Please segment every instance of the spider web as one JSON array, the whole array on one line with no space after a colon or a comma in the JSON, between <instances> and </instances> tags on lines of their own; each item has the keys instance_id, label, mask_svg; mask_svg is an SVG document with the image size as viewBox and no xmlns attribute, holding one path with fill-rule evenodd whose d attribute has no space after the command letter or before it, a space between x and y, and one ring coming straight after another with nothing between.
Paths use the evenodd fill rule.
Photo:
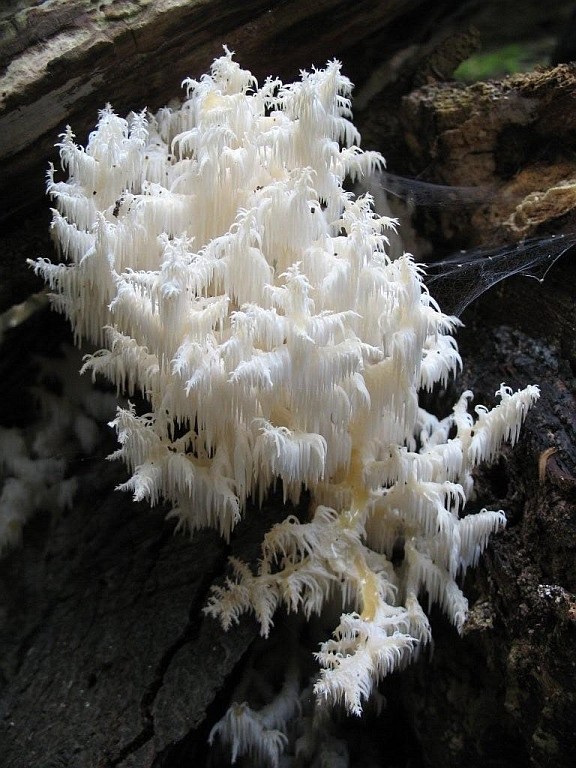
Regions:
<instances>
[{"instance_id":1,"label":"spider web","mask_svg":"<svg viewBox=\"0 0 576 768\"><path fill-rule=\"evenodd\" d=\"M514 275L521 275L543 282L549 271L560 257L576 245L576 233L568 233L527 239L518 243L497 249L491 248L476 248L461 252L445 259L426 266L426 282L432 294L438 301L443 311L459 316L471 303L497 283Z\"/></svg>"},{"instance_id":2,"label":"spider web","mask_svg":"<svg viewBox=\"0 0 576 768\"><path fill-rule=\"evenodd\" d=\"M576 233L568 233L529 238L517 243L498 246L482 247L461 251L444 259L429 263L426 267L426 284L445 312L459 316L476 299L499 282L515 275L520 275L542 281L560 257L576 246ZM468 187L457 187L434 184L406 178L384 172L379 175L378 182L386 192L413 205L429 207L455 207L460 208L489 201L494 192L490 186Z\"/></svg>"},{"instance_id":3,"label":"spider web","mask_svg":"<svg viewBox=\"0 0 576 768\"><path fill-rule=\"evenodd\" d=\"M417 206L434 207L460 207L487 202L494 193L494 188L488 185L480 186L453 186L437 184L404 177L382 171L377 174L379 184L385 192L403 200L407 203Z\"/></svg>"}]
</instances>

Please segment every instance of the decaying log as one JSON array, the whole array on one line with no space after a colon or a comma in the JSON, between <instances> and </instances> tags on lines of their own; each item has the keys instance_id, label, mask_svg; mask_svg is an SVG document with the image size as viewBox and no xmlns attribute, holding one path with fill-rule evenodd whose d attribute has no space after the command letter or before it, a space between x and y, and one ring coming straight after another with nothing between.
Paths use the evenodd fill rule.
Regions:
<instances>
[{"instance_id":1,"label":"decaying log","mask_svg":"<svg viewBox=\"0 0 576 768\"><path fill-rule=\"evenodd\" d=\"M0 197L2 201L0 308L4 310L42 287L23 264L26 257L51 256L43 179L57 134L69 122L83 143L99 109L109 100L120 114L146 105L154 110L180 94L181 79L202 74L225 43L237 50L239 60L261 78L272 73L290 79L301 69L337 56L358 87L357 121L366 146L382 150L392 172L417 175L430 183L481 187L487 197L475 205L417 208L416 224L438 252L487 243L495 248L521 238L575 231L576 71L573 65L466 87L442 80L476 45L474 34L464 29L468 4L452 1L366 2L225 2L221 0L136 0L124 3L57 0L37 5L21 0L0 14ZM225 635L201 614L211 584L223 575L229 552L253 558L263 530L285 513L277 499L236 533L229 548L211 532L190 540L174 533L163 509L145 510L112 489L125 475L103 458L114 447L104 429L98 449L73 465L82 487L70 511L34 517L24 532L24 544L0 561L1 630L0 753L10 768L40 765L72 768L207 765L206 741L210 726L222 715L259 630L249 621ZM478 496L487 507L506 509L510 523L466 588L473 608L463 640L435 617L435 651L387 689L408 734L393 757L431 766L511 768L569 766L575 751L576 682L572 659L576 619L576 367L575 258L569 252L557 261L542 283L519 276L496 285L466 311L461 341L465 370L446 402L468 386L487 403L502 380L514 387L540 382L543 397L527 421L521 445L479 476ZM64 323L41 312L3 335L1 364L4 410L2 426L26 425L33 407L32 397L22 402L22 390L34 381L40 353L54 355L69 334ZM390 711L360 734L384 765L395 720ZM406 746L415 733L419 748Z\"/></svg>"},{"instance_id":2,"label":"decaying log","mask_svg":"<svg viewBox=\"0 0 576 768\"><path fill-rule=\"evenodd\" d=\"M451 186L476 186L485 191L485 199L471 217L441 216L440 231L454 242L479 243L483 244L515 241L548 231L568 231L574 228L574 210L576 206L576 161L574 157L574 137L576 133L576 64L566 64L547 70L513 76L499 82L477 83L467 87L456 84L431 85L415 91L403 98L401 113L405 139L412 162L426 178Z\"/></svg>"}]
</instances>

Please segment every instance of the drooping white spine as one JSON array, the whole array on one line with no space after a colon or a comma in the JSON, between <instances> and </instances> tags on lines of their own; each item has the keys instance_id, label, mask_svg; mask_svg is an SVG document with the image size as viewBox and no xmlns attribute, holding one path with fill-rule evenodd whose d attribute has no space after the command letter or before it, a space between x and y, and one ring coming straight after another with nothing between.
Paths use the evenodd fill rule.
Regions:
<instances>
[{"instance_id":1,"label":"drooping white spine","mask_svg":"<svg viewBox=\"0 0 576 768\"><path fill-rule=\"evenodd\" d=\"M114 423L121 446L114 456L125 460L132 477L122 486L138 499L168 500L181 528L215 527L228 539L250 496L261 498L279 477L287 500L297 501L304 486L312 496L311 519L305 523L291 517L267 533L257 573L237 560L225 585L214 590L207 611L228 627L245 611L253 610L266 636L279 606L311 616L337 594L344 610L338 627L317 655L324 670L316 688L319 698L342 702L356 714L380 677L408 661L431 636L420 598L439 604L460 630L468 607L455 578L476 562L492 533L504 526L503 513L485 511L467 518L463 510L472 488L472 469L481 461L493 459L504 440L514 443L527 410L539 395L536 386L514 393L502 385L495 409L476 408L477 419L467 412L471 393L463 394L449 417L440 420L419 406L419 392L444 385L462 364L452 332L459 321L443 314L424 286L422 270L407 253L393 261L386 252L395 220L375 214L371 195L357 196L343 190L345 176L355 179L384 165L380 154L363 152L350 117L350 84L335 61L289 85L270 79L261 86L226 53L201 80L186 80L187 98L182 108L120 118L107 106L84 150L68 128L59 145L68 181L56 181L51 169L47 187L56 204L52 231L66 264L35 263L53 291L55 306L69 318L78 340L83 336L107 347L85 359L83 370L105 375L120 390L147 398L151 411L140 415L133 406L119 410ZM253 723L241 712L220 731L239 729L232 738L247 748ZM275 734L257 736L273 763L280 744Z\"/></svg>"}]
</instances>

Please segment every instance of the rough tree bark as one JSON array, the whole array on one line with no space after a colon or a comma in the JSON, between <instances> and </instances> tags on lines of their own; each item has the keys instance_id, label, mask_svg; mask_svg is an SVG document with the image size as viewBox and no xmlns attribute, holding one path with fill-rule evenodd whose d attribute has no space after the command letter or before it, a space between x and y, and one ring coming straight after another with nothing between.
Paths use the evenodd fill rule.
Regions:
<instances>
[{"instance_id":1,"label":"rough tree bark","mask_svg":"<svg viewBox=\"0 0 576 768\"><path fill-rule=\"evenodd\" d=\"M443 81L477 43L465 26L475 4L448 0L279 2L196 0L114 2L13 0L0 15L0 194L2 201L0 308L4 310L41 288L22 264L26 256L50 255L42 180L56 135L69 121L82 142L98 108L109 100L120 113L147 105L154 110L178 94L182 77L200 75L226 42L259 77L272 73L292 79L299 69L337 55L358 87L357 121L366 145L384 151L391 170L445 185L481 186L481 200L474 205L441 205L416 211L416 224L438 252L487 243L495 247L529 236L575 232L576 68L567 65L501 82L466 87ZM72 466L81 483L72 509L59 515L39 514L25 529L24 544L0 561L0 714L0 753L9 768L37 765L73 768L205 765L208 729L221 716L258 632L249 620L226 635L201 615L211 583L224 573L227 555L254 556L263 530L286 513L276 499L241 526L229 548L211 532L193 539L175 536L161 509L151 512L112 490L123 478L122 470L103 461L113 447L104 429L97 452ZM573 253L560 258L542 284L519 277L501 283L467 309L461 343L466 368L453 393L470 387L487 403L502 380L515 387L531 382L542 385L542 398L526 425L521 444L479 477L479 497L488 507L506 509L510 523L466 588L473 607L463 640L435 616L435 655L418 663L387 691L404 713L403 726L417 737L418 747L400 741L392 757L419 765L517 767L569 766L575 751L576 673L571 659L576 625L576 325ZM55 354L68 333L63 323L43 310L4 334L1 361L4 426L27 426L34 400L22 392L38 371L37 356ZM391 708L378 727L360 734L383 766L390 763ZM359 736L355 726L346 726L351 746Z\"/></svg>"},{"instance_id":2,"label":"rough tree bark","mask_svg":"<svg viewBox=\"0 0 576 768\"><path fill-rule=\"evenodd\" d=\"M498 284L464 313L465 328L460 339L466 368L460 383L471 388L482 403L504 380L514 388L527 381L540 382L542 397L532 417L528 420L520 448L504 455L498 466L481 474L478 496L492 508L499 504L509 514L506 535L495 539L484 573L472 588L477 596L462 644L437 642L433 663L414 669L413 685L405 687L416 727L431 765L469 765L471 752L477 756L473 763L495 765L570 765L576 748L576 674L572 658L576 625L576 264L574 257L576 218L576 163L573 158L576 120L576 68L573 64L465 88L451 83L433 85L411 93L403 100L401 116L413 164L439 183L451 185L477 183L487 191L486 199L457 217L449 205L426 214L426 231L454 247L485 242L495 247L541 234L541 257L567 250L541 281L518 276ZM560 250L547 236L564 234Z\"/></svg>"}]
</instances>

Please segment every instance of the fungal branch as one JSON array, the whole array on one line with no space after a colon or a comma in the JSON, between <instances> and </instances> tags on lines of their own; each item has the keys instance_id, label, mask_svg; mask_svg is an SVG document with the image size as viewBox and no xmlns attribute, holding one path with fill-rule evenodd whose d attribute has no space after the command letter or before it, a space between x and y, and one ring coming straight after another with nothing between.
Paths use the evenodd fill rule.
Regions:
<instances>
[{"instance_id":1,"label":"fungal branch","mask_svg":"<svg viewBox=\"0 0 576 768\"><path fill-rule=\"evenodd\" d=\"M458 320L443 313L427 291L422 272L407 253L392 261L387 237L397 222L375 214L371 197L346 193L343 183L384 167L381 155L359 149L360 138L350 119L350 84L335 61L289 85L269 78L262 86L226 52L200 80L187 80L187 97L181 107L120 118L107 106L84 149L68 129L59 145L67 180L57 182L51 169L47 189L55 202L52 229L63 263L35 262L33 267L52 287L54 307L69 318L77 339L88 338L103 349L86 357L82 371L105 376L128 397L140 392L149 402L149 413L119 407L114 423L120 444L117 453L132 475L122 488L153 504L165 498L182 528L214 527L228 539L251 497L262 500L273 484L281 479L286 500L297 501L305 487L313 498L311 519L303 522L290 515L265 535L257 570L235 559L225 586L215 587L206 610L227 628L246 610L254 613L267 636L278 606L311 617L337 596L343 605L340 623L316 654L322 668L316 687L317 696L358 713L380 677L408 662L431 637L421 598L440 605L458 630L466 618L467 602L455 580L480 557L491 533L505 525L502 511L486 511L466 516L464 507L472 489L472 468L481 461L493 460L503 441L514 442L527 411L539 394L534 385L515 393L502 387L496 408L468 413L469 393L464 394L448 417L440 420L421 407L418 393L445 384L462 364L453 335Z\"/></svg>"}]
</instances>

